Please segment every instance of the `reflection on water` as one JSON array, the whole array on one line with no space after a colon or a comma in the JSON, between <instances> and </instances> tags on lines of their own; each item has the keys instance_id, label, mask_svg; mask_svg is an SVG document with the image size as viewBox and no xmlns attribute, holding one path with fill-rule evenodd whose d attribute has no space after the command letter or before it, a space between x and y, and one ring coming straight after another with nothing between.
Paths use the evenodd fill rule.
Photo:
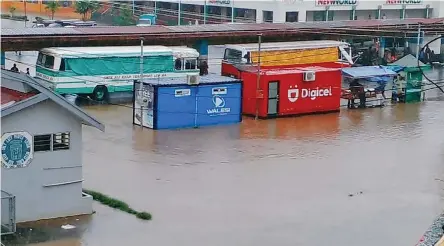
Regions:
<instances>
[{"instance_id":1,"label":"reflection on water","mask_svg":"<svg viewBox=\"0 0 444 246\"><path fill-rule=\"evenodd\" d=\"M310 115L302 117L284 118L279 119L263 120L256 121L251 118L245 118L243 124L240 125L241 139L277 139L288 140L293 139L316 138L316 137L329 138L338 134L339 130L340 118L339 113L330 113L332 114L318 115Z\"/></svg>"}]
</instances>

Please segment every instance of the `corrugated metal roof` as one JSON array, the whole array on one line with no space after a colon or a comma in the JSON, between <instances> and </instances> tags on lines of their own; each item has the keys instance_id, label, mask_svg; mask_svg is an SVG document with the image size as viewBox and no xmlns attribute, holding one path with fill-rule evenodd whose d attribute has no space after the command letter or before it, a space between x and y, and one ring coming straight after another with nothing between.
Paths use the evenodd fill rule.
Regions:
<instances>
[{"instance_id":1,"label":"corrugated metal roof","mask_svg":"<svg viewBox=\"0 0 444 246\"><path fill-rule=\"evenodd\" d=\"M202 84L210 84L229 83L238 83L242 82L238 79L233 78L219 75L215 74L210 74L203 76L199 76L199 83ZM159 86L164 85L164 86L173 85L186 85L187 83L187 76L183 76L185 77L171 78L148 79L142 81L146 84L150 84L155 86Z\"/></svg>"},{"instance_id":2,"label":"corrugated metal roof","mask_svg":"<svg viewBox=\"0 0 444 246\"><path fill-rule=\"evenodd\" d=\"M141 33L139 34L150 33L159 33L170 32L169 28L162 26L150 26L146 27L128 26L123 27L115 26L112 26L108 27L102 27L80 28L74 28L77 30L82 34L111 34L109 35L116 34L136 34Z\"/></svg>"},{"instance_id":3,"label":"corrugated metal roof","mask_svg":"<svg viewBox=\"0 0 444 246\"><path fill-rule=\"evenodd\" d=\"M303 73L308 71L319 72L334 71L338 71L342 69L338 68L329 68L317 66L312 66L310 67L293 68L283 69L263 69L261 72L261 74L268 75L273 75L292 74L296 74Z\"/></svg>"},{"instance_id":4,"label":"corrugated metal roof","mask_svg":"<svg viewBox=\"0 0 444 246\"><path fill-rule=\"evenodd\" d=\"M55 54L59 55L63 57L94 57L117 56L130 56L128 55L136 56L140 56L141 50L140 46L106 46L102 47L57 47L45 48L41 51L50 54ZM164 46L144 46L144 50L145 56L164 54L168 55L172 55L173 51L169 48Z\"/></svg>"},{"instance_id":5,"label":"corrugated metal roof","mask_svg":"<svg viewBox=\"0 0 444 246\"><path fill-rule=\"evenodd\" d=\"M88 114L82 109L68 101L65 98L46 87L45 87L40 84L33 78L25 74L21 73L17 73L5 70L1 70L1 77L2 81L8 81L14 83L24 83L30 86L36 90L40 92L36 95L20 101L15 103L8 107L1 107L1 117L5 117L11 114L31 106L44 100L50 99L57 104L64 108L73 115L79 118L84 124L95 127L100 130L104 132L105 126L96 119Z\"/></svg>"},{"instance_id":6,"label":"corrugated metal roof","mask_svg":"<svg viewBox=\"0 0 444 246\"><path fill-rule=\"evenodd\" d=\"M31 36L35 35L37 36L44 35L53 35L80 34L80 28L12 28L2 28L1 34L2 38L4 36Z\"/></svg>"},{"instance_id":7,"label":"corrugated metal roof","mask_svg":"<svg viewBox=\"0 0 444 246\"><path fill-rule=\"evenodd\" d=\"M344 28L368 28L377 26L382 27L387 27L401 25L408 25L422 23L427 24L440 23L444 22L444 18L436 18L434 19L410 19L398 20L394 19L374 20L337 21L281 23L256 23L234 24L218 24L196 25L172 26L155 26L139 27L135 26L119 27L87 27L65 28L12 28L2 28L2 37L17 36L46 36L69 35L85 35L98 34L96 35L137 34L146 35L160 33L189 33L212 32L240 32L244 31L253 32L269 30L270 31L282 31L289 30L293 31L311 29Z\"/></svg>"},{"instance_id":8,"label":"corrugated metal roof","mask_svg":"<svg viewBox=\"0 0 444 246\"><path fill-rule=\"evenodd\" d=\"M10 89L9 88L1 87L1 103L2 107L10 106L11 105L16 102L18 102L36 95L36 93L25 93Z\"/></svg>"},{"instance_id":9,"label":"corrugated metal roof","mask_svg":"<svg viewBox=\"0 0 444 246\"><path fill-rule=\"evenodd\" d=\"M317 40L313 41L306 41L284 42L279 42L261 43L261 50L270 50L268 49L277 50L290 50L305 49L322 48L335 47L344 46L348 46L348 43L338 41L330 40ZM229 48L244 49L247 51L255 51L259 48L257 43L248 43L246 44L227 44L225 47Z\"/></svg>"}]
</instances>

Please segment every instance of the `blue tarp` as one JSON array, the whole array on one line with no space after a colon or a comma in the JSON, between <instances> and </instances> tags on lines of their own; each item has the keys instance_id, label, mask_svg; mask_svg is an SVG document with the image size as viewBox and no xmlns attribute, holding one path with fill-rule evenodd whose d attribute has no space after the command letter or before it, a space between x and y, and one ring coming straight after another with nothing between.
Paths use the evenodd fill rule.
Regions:
<instances>
[{"instance_id":1,"label":"blue tarp","mask_svg":"<svg viewBox=\"0 0 444 246\"><path fill-rule=\"evenodd\" d=\"M342 71L343 75L347 77L350 77L354 79L366 79L370 80L374 78L383 77L388 77L395 76L398 74L397 73L387 67L381 66L365 66L361 67L357 67L343 68Z\"/></svg>"},{"instance_id":2,"label":"blue tarp","mask_svg":"<svg viewBox=\"0 0 444 246\"><path fill-rule=\"evenodd\" d=\"M399 73L399 72L404 70L405 68L406 67L396 65L392 65L390 66L386 66L385 68L389 69L397 73Z\"/></svg>"}]
</instances>

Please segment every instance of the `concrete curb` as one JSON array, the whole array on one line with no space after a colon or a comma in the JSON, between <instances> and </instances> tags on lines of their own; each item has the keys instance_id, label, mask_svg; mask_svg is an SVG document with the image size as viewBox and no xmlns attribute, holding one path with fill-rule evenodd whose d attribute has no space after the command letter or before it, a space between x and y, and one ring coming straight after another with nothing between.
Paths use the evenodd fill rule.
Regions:
<instances>
[{"instance_id":1,"label":"concrete curb","mask_svg":"<svg viewBox=\"0 0 444 246\"><path fill-rule=\"evenodd\" d=\"M444 223L444 213L439 216L424 234L421 239L416 245L417 246L444 246L444 241L443 237L444 233L443 229Z\"/></svg>"}]
</instances>

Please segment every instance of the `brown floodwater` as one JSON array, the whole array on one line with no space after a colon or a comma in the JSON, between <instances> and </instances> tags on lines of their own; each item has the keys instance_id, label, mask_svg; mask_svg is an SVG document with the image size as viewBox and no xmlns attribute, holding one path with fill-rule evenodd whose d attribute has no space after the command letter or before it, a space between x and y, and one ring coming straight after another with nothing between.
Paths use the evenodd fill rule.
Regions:
<instances>
[{"instance_id":1,"label":"brown floodwater","mask_svg":"<svg viewBox=\"0 0 444 246\"><path fill-rule=\"evenodd\" d=\"M444 101L429 101L424 103L363 110L343 110L339 113L260 121L245 117L242 124L237 125L180 130L154 131L132 125L132 109L116 106L89 106L86 110L107 124L105 134L86 126L84 130L84 174L86 187L126 201L137 210L145 210L153 213L153 221L144 222L130 215L95 204L96 213L87 223L80 226L82 231L76 237L41 245L242 245L400 245L414 245L443 208L443 183L435 180L444 176Z\"/></svg>"}]
</instances>

